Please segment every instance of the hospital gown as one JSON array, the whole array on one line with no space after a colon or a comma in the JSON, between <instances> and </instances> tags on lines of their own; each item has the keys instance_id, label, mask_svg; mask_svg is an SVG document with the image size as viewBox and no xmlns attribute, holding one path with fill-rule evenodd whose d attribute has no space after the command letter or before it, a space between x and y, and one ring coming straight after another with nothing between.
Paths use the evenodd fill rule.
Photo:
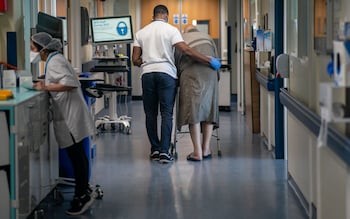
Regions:
<instances>
[{"instance_id":1,"label":"hospital gown","mask_svg":"<svg viewBox=\"0 0 350 219\"><path fill-rule=\"evenodd\" d=\"M213 124L217 128L219 123L218 108L218 76L217 71L213 70L210 66L197 62L178 51L175 54L176 64L178 71L180 88L179 93L177 120L177 127L179 131L183 125L190 124L195 124L204 121ZM217 57L217 53L215 44L211 38L207 34L199 32L188 32L183 35L184 39L187 44L203 54L208 56Z\"/></svg>"}]
</instances>

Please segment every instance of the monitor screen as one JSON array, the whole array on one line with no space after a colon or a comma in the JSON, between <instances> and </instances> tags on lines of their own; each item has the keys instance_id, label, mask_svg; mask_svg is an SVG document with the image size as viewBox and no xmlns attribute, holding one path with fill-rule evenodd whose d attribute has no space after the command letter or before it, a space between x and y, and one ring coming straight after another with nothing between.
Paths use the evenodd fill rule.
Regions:
<instances>
[{"instance_id":1,"label":"monitor screen","mask_svg":"<svg viewBox=\"0 0 350 219\"><path fill-rule=\"evenodd\" d=\"M81 23L81 44L82 46L88 44L89 38L89 17L87 9L85 7L81 7L81 19L80 17ZM67 21L66 17L57 17L60 18L62 20L63 28L63 41L66 42L67 42L68 38L67 37L68 26L67 25Z\"/></svg>"},{"instance_id":2,"label":"monitor screen","mask_svg":"<svg viewBox=\"0 0 350 219\"><path fill-rule=\"evenodd\" d=\"M62 41L64 37L63 23L62 19L56 17L40 12L38 14L38 19L36 27L36 32L45 32L51 35L52 37L61 39Z\"/></svg>"},{"instance_id":3,"label":"monitor screen","mask_svg":"<svg viewBox=\"0 0 350 219\"><path fill-rule=\"evenodd\" d=\"M105 17L91 18L91 29L92 39L93 43L131 43L133 40L133 36L132 23L131 16L119 16L117 17Z\"/></svg>"},{"instance_id":4,"label":"monitor screen","mask_svg":"<svg viewBox=\"0 0 350 219\"><path fill-rule=\"evenodd\" d=\"M59 17L62 21L63 35L63 41L66 42L67 42L67 38L68 40L67 35L67 22L66 17Z\"/></svg>"}]
</instances>

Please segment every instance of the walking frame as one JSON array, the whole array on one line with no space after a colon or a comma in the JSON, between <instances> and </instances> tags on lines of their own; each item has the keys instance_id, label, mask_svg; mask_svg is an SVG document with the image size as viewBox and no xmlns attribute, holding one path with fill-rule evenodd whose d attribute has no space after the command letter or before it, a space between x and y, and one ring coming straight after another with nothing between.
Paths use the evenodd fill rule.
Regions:
<instances>
[{"instance_id":1,"label":"walking frame","mask_svg":"<svg viewBox=\"0 0 350 219\"><path fill-rule=\"evenodd\" d=\"M177 129L177 124L176 126L179 110L179 93L178 91L176 96L175 103L175 116L173 127L173 143L171 143L170 150L172 151L170 151L175 160L176 159L178 158L177 147L178 139L178 135L183 134L187 134L190 132L188 131L181 131ZM216 127L213 131L212 137L216 138L217 147L217 151L218 157L221 157L222 155L220 142L219 127L217 129Z\"/></svg>"}]
</instances>

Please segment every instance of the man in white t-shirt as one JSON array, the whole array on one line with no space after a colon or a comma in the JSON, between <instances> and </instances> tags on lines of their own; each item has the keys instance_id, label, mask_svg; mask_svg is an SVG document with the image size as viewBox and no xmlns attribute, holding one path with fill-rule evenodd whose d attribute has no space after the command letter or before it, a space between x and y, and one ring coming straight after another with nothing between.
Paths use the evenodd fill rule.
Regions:
<instances>
[{"instance_id":1,"label":"man in white t-shirt","mask_svg":"<svg viewBox=\"0 0 350 219\"><path fill-rule=\"evenodd\" d=\"M173 158L169 152L173 122L173 110L177 87L177 72L174 59L174 47L178 50L199 62L206 63L216 70L220 68L221 64L219 59L205 56L190 47L185 43L179 30L168 23L168 10L166 6L162 5L158 5L154 8L153 15L153 21L137 32L135 38L132 57L133 64L137 66L141 67L141 73L143 97L143 104L146 117L146 127L151 146L150 160L158 160L162 163L168 163L173 161ZM161 135L159 139L158 135L157 124L158 108L160 109L161 117Z\"/></svg>"}]
</instances>

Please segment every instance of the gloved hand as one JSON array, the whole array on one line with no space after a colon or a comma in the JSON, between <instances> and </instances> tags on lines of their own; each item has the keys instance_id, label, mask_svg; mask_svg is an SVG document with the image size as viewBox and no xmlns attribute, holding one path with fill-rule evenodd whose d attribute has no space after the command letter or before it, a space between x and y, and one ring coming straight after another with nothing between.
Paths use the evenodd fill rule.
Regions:
<instances>
[{"instance_id":1,"label":"gloved hand","mask_svg":"<svg viewBox=\"0 0 350 219\"><path fill-rule=\"evenodd\" d=\"M210 66L215 70L219 70L221 66L221 63L219 59L217 58L211 58L210 62Z\"/></svg>"}]
</instances>

